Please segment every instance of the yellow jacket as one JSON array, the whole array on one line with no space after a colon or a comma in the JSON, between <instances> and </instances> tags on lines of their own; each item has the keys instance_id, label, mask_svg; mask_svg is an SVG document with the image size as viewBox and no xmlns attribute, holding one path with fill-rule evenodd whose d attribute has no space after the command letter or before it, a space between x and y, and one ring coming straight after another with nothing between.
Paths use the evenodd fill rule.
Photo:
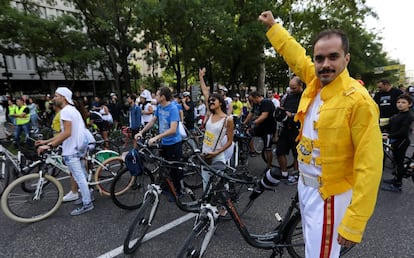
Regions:
<instances>
[{"instance_id":1,"label":"yellow jacket","mask_svg":"<svg viewBox=\"0 0 414 258\"><path fill-rule=\"evenodd\" d=\"M283 57L289 66L307 85L301 99L295 119L303 124L307 109L320 89L323 103L320 109L319 118L314 125L318 132L318 139L312 142L313 146L320 149L320 157L315 160L315 164L320 165L322 172L320 180L322 185L319 190L323 199L352 189L352 200L338 229L339 234L348 239L355 242L360 242L367 223L373 212L375 205L382 172L382 139L379 127L379 109L365 88L350 76L346 69L332 82L321 89L320 82L315 73L314 65L304 49L288 33L281 25L275 24L266 34L273 46ZM301 132L297 138L301 141Z\"/></svg>"}]
</instances>

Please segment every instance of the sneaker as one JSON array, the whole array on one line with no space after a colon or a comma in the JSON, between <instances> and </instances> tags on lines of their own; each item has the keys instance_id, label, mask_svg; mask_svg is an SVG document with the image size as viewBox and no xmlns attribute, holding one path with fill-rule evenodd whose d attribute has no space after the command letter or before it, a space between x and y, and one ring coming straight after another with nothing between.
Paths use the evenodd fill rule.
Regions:
<instances>
[{"instance_id":1,"label":"sneaker","mask_svg":"<svg viewBox=\"0 0 414 258\"><path fill-rule=\"evenodd\" d=\"M386 184L398 184L397 180L394 178L390 178L392 179L384 179L382 182Z\"/></svg>"},{"instance_id":2,"label":"sneaker","mask_svg":"<svg viewBox=\"0 0 414 258\"><path fill-rule=\"evenodd\" d=\"M297 177L295 176L288 176L288 178L286 184L289 185L293 185L297 184Z\"/></svg>"},{"instance_id":3,"label":"sneaker","mask_svg":"<svg viewBox=\"0 0 414 258\"><path fill-rule=\"evenodd\" d=\"M83 204L81 196L81 194L79 194L79 198L74 202L74 205L78 205ZM93 193L93 189L90 189L90 194L92 203L94 201L95 201L94 195Z\"/></svg>"},{"instance_id":4,"label":"sneaker","mask_svg":"<svg viewBox=\"0 0 414 258\"><path fill-rule=\"evenodd\" d=\"M81 214L85 213L94 209L94 206L92 202L86 205L84 205L81 207L74 209L70 214L73 216L81 215Z\"/></svg>"},{"instance_id":5,"label":"sneaker","mask_svg":"<svg viewBox=\"0 0 414 258\"><path fill-rule=\"evenodd\" d=\"M392 192L399 193L403 192L402 191L402 190L401 186L399 186L392 184L389 184L381 186L381 190Z\"/></svg>"},{"instance_id":6,"label":"sneaker","mask_svg":"<svg viewBox=\"0 0 414 258\"><path fill-rule=\"evenodd\" d=\"M73 201L78 200L80 195L77 192L75 193L71 191L69 191L63 198L63 202L69 202Z\"/></svg>"}]
</instances>

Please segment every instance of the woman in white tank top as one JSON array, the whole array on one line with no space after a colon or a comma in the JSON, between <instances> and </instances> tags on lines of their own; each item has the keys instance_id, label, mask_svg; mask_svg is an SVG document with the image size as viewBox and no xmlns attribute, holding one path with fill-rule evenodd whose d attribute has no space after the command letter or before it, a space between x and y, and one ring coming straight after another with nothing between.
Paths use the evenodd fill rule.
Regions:
<instances>
[{"instance_id":1,"label":"woman in white tank top","mask_svg":"<svg viewBox=\"0 0 414 258\"><path fill-rule=\"evenodd\" d=\"M228 158L226 157L225 152L228 148L230 150L233 143L234 125L232 116L227 116L223 109L226 107L223 96L217 93L213 93L210 97L206 98L208 105L210 114L209 115L206 123L202 151L206 156L206 158L211 159L211 164L219 162L226 163ZM204 191L210 177L210 173L202 168L203 187Z\"/></svg>"}]
</instances>

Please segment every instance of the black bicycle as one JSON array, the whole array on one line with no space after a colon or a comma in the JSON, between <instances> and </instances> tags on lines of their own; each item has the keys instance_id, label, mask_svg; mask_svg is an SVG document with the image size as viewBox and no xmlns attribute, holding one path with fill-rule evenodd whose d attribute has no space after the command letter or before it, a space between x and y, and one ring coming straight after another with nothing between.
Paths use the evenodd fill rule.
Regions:
<instances>
[{"instance_id":1,"label":"black bicycle","mask_svg":"<svg viewBox=\"0 0 414 258\"><path fill-rule=\"evenodd\" d=\"M207 192L209 193L203 200L200 206L200 212L196 219L196 223L191 232L187 237L178 255L179 258L186 257L201 257L205 254L208 245L214 234L218 220L218 207L225 207L245 241L251 246L262 249L272 250L272 257L281 256L286 249L290 256L296 258L305 257L305 249L301 221L301 217L298 202L298 197L297 192L292 199L291 203L284 217L278 216L279 223L272 231L261 234L253 234L249 232L241 217L229 191L227 185L231 182L241 184L247 183L245 181L233 177L222 170L209 166L200 159L200 162L210 170L215 176L210 178L209 187L214 190ZM347 253L351 248L343 248L341 255ZM250 202L249 207L252 207ZM254 198L250 201L253 202Z\"/></svg>"},{"instance_id":2,"label":"black bicycle","mask_svg":"<svg viewBox=\"0 0 414 258\"><path fill-rule=\"evenodd\" d=\"M164 159L158 159L161 155L161 149L159 145L148 146L140 141L137 143L138 147L138 154L143 166L143 172L139 175L131 175L127 169L119 172L114 179L110 188L111 198L115 205L123 209L132 210L137 209L141 206L144 199L144 195L147 190L148 185L150 185L161 180L160 175ZM183 178L184 186L193 191L202 187L202 181L200 167L193 164L191 164L191 156L185 161L176 163L179 168L183 173Z\"/></svg>"},{"instance_id":3,"label":"black bicycle","mask_svg":"<svg viewBox=\"0 0 414 258\"><path fill-rule=\"evenodd\" d=\"M182 171L187 171L191 170L199 172L200 166L197 164L191 162L191 158L188 162L176 161L170 161L166 160L160 156L153 153L147 145L140 143L141 146L140 151L141 153L147 161L154 161L151 163L159 163L158 179L150 184L143 195L142 203L139 208L136 216L129 228L125 239L123 249L125 254L130 254L136 251L141 244L144 236L151 226L157 212L160 201L161 194L164 192L169 195L170 199L173 200L180 209L187 212L197 212L198 210L197 199L194 192L188 187L184 187L183 193L177 193L170 177L169 169L174 168L178 169Z\"/></svg>"},{"instance_id":4,"label":"black bicycle","mask_svg":"<svg viewBox=\"0 0 414 258\"><path fill-rule=\"evenodd\" d=\"M383 151L384 155L383 160L383 167L388 169L392 171L392 174L396 175L396 170L397 168L392 149L393 149L392 145L387 141L383 141ZM404 159L403 168L404 166L404 173L403 178L409 178L411 177L414 183L414 153L411 157L406 155ZM414 144L410 144L409 148L410 147L413 148Z\"/></svg>"}]
</instances>

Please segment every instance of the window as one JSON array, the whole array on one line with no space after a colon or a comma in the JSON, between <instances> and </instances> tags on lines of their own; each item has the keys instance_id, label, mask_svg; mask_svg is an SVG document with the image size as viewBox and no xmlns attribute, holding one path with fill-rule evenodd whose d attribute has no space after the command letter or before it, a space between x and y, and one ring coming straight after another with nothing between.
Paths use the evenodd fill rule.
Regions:
<instances>
[{"instance_id":1,"label":"window","mask_svg":"<svg viewBox=\"0 0 414 258\"><path fill-rule=\"evenodd\" d=\"M10 69L16 69L16 64L15 60L13 56L6 56L7 68Z\"/></svg>"},{"instance_id":2,"label":"window","mask_svg":"<svg viewBox=\"0 0 414 258\"><path fill-rule=\"evenodd\" d=\"M33 57L26 56L26 60L27 70L34 70L34 61Z\"/></svg>"}]
</instances>

